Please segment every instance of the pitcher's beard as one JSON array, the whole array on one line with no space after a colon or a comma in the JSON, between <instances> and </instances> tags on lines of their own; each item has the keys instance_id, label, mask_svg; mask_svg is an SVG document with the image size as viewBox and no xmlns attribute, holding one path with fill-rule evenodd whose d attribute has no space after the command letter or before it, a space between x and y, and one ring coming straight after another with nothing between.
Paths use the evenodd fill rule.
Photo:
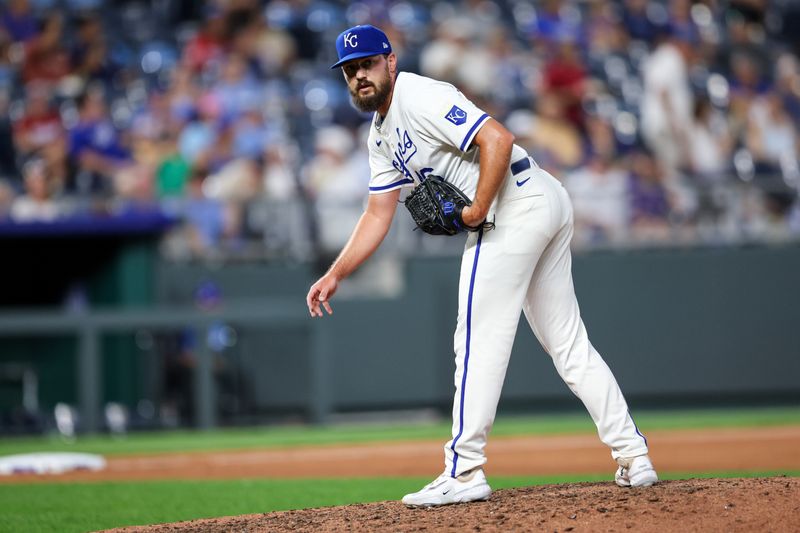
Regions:
<instances>
[{"instance_id":1,"label":"pitcher's beard","mask_svg":"<svg viewBox=\"0 0 800 533\"><path fill-rule=\"evenodd\" d=\"M374 112L378 110L385 102L391 90L391 85L388 79L378 84L373 84L375 91L372 95L363 97L358 95L358 89L350 91L352 101L356 108L365 113Z\"/></svg>"}]
</instances>

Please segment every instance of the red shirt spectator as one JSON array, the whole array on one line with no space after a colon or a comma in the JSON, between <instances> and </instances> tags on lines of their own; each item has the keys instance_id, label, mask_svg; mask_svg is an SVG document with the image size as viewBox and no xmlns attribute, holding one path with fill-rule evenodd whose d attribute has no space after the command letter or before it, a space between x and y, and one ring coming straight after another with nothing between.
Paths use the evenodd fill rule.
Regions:
<instances>
[{"instance_id":1,"label":"red shirt spectator","mask_svg":"<svg viewBox=\"0 0 800 533\"><path fill-rule=\"evenodd\" d=\"M50 93L45 86L31 86L28 91L25 113L14 125L14 136L17 147L22 153L27 154L34 152L51 144L57 142L63 138L64 132L60 116L49 104Z\"/></svg>"},{"instance_id":2,"label":"red shirt spectator","mask_svg":"<svg viewBox=\"0 0 800 533\"><path fill-rule=\"evenodd\" d=\"M33 81L57 82L70 72L70 59L68 51L63 45L63 22L61 16L57 14L52 14L45 20L41 33L36 37L27 43L22 76L25 83L29 83Z\"/></svg>"},{"instance_id":3,"label":"red shirt spectator","mask_svg":"<svg viewBox=\"0 0 800 533\"><path fill-rule=\"evenodd\" d=\"M184 51L183 63L187 66L194 72L198 72L204 69L208 62L223 55L225 38L225 22L224 17L220 14L216 14L207 20L204 27L188 42Z\"/></svg>"},{"instance_id":4,"label":"red shirt spectator","mask_svg":"<svg viewBox=\"0 0 800 533\"><path fill-rule=\"evenodd\" d=\"M586 71L579 55L576 45L572 41L566 40L556 45L553 56L546 65L543 72L543 91L556 95L561 102L564 110L565 118L577 127L583 129L583 110L581 104L585 89Z\"/></svg>"}]
</instances>

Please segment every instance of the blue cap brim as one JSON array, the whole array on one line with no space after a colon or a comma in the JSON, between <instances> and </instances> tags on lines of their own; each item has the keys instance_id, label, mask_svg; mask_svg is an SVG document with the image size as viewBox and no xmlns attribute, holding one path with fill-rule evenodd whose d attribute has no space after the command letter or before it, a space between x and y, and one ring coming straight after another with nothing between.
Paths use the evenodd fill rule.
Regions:
<instances>
[{"instance_id":1,"label":"blue cap brim","mask_svg":"<svg viewBox=\"0 0 800 533\"><path fill-rule=\"evenodd\" d=\"M369 52L363 52L353 53L348 55L341 59L336 63L331 66L330 69L334 69L341 66L345 63L350 61L356 59L378 55L383 55L369 50ZM386 53L391 52L388 49Z\"/></svg>"}]
</instances>

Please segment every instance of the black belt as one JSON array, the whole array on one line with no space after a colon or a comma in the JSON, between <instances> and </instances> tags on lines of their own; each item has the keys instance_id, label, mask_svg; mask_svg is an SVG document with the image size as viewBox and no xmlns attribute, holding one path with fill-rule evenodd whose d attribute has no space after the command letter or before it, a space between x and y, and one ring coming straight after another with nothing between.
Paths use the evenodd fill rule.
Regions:
<instances>
[{"instance_id":1,"label":"black belt","mask_svg":"<svg viewBox=\"0 0 800 533\"><path fill-rule=\"evenodd\" d=\"M532 159L529 157L525 157L511 164L510 168L512 175L516 175L531 168L534 163L532 163Z\"/></svg>"}]
</instances>

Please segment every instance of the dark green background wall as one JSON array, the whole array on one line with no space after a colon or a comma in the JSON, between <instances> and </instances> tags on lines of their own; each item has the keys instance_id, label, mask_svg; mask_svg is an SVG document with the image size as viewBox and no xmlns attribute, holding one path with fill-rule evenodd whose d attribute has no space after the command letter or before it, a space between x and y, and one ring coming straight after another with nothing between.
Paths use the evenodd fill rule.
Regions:
<instances>
[{"instance_id":1,"label":"dark green background wall","mask_svg":"<svg viewBox=\"0 0 800 533\"><path fill-rule=\"evenodd\" d=\"M800 399L800 247L747 247L742 248L601 252L578 255L574 262L574 277L584 319L593 342L614 371L626 394L634 401L670 404ZM405 287L398 298L342 300L335 302L335 315L323 319L331 340L333 400L338 409L433 405L448 407L452 392L452 334L456 316L458 259L453 258L411 259L405 266ZM308 340L304 331L262 331L243 331L252 389L264 405L299 406L305 402ZM257 296L292 297L301 307L313 274L305 267L288 269L247 266L213 270L162 264L159 293L177 302L203 278L217 281L228 299ZM523 319L516 340L503 397L504 406L525 406L575 402Z\"/></svg>"},{"instance_id":2,"label":"dark green background wall","mask_svg":"<svg viewBox=\"0 0 800 533\"><path fill-rule=\"evenodd\" d=\"M576 289L590 337L611 367L633 406L657 403L664 405L722 402L800 401L800 246L599 252L577 255L573 264ZM396 298L343 298L335 302L335 315L312 325L326 329L333 361L329 364L333 407L338 411L432 406L449 410L453 388L452 333L456 317L458 258L412 258L404 264L404 288ZM138 247L122 254L91 283L97 302L124 305L172 304L192 305L195 289L209 280L219 286L226 306L242 299L286 299L302 309L307 288L316 277L310 265L209 265L162 263L151 252ZM224 395L240 395L235 411L246 416L277 412L304 412L308 403L311 341L307 327L237 328L238 342L221 356L236 369L234 383L219 384ZM502 409L578 405L523 320L517 336L502 401ZM137 347L130 336L117 335L103 340L105 399L134 404L141 398L154 399L160 385L147 382L159 373L162 355ZM76 401L71 339L0 340L0 363L27 361L39 371L41 382L40 399L46 409L58 401ZM0 400L6 408L14 395L2 394Z\"/></svg>"}]
</instances>

